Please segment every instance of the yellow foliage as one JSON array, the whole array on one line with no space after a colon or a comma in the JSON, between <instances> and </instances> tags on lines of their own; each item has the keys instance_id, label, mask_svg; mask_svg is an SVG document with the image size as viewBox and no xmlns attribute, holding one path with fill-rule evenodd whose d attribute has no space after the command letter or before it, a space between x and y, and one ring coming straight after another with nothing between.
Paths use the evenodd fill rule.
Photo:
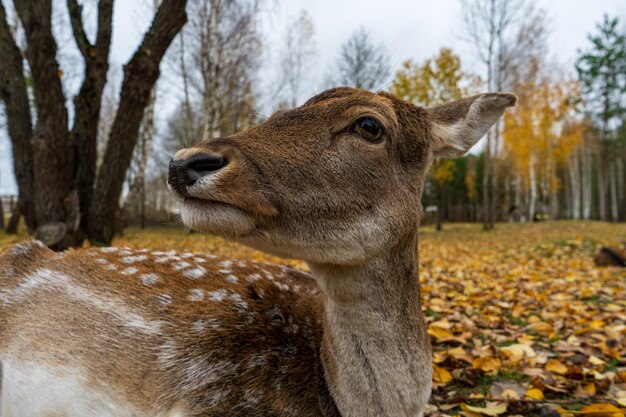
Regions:
<instances>
[{"instance_id":1,"label":"yellow foliage","mask_svg":"<svg viewBox=\"0 0 626 417\"><path fill-rule=\"evenodd\" d=\"M442 48L437 56L427 60L421 65L409 60L404 62L401 69L397 72L391 86L391 92L402 99L417 105L427 107L439 105L450 101L457 100L468 94L469 88L477 83L474 78L462 71L460 59L450 48Z\"/></svg>"},{"instance_id":2,"label":"yellow foliage","mask_svg":"<svg viewBox=\"0 0 626 417\"><path fill-rule=\"evenodd\" d=\"M545 184L546 191L552 193L561 187L557 174L557 169L565 165L573 154L582 144L584 124L574 117L579 94L578 84L572 81L558 82L541 73L539 64L534 62L527 80L518 83L514 88L519 98L517 107L505 113L503 137L504 141L504 158L509 162L514 174L528 190L530 186L531 176L535 175L538 183Z\"/></svg>"}]
</instances>

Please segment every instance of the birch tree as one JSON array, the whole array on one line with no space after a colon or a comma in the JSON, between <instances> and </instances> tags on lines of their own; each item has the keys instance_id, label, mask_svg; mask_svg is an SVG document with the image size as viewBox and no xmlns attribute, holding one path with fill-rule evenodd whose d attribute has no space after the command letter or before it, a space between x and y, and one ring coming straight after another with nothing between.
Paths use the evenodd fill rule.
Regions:
<instances>
[{"instance_id":1,"label":"birch tree","mask_svg":"<svg viewBox=\"0 0 626 417\"><path fill-rule=\"evenodd\" d=\"M501 91L510 87L515 75L524 71L530 61L542 53L545 41L545 21L544 14L534 9L533 3L528 0L463 0L462 5L467 40L472 44L485 68L487 88L490 91ZM498 214L498 161L497 157L500 145L500 135L501 123L497 123L487 134L486 138L483 182L482 187L483 202L482 207L484 228L488 230L493 227Z\"/></svg>"}]
</instances>

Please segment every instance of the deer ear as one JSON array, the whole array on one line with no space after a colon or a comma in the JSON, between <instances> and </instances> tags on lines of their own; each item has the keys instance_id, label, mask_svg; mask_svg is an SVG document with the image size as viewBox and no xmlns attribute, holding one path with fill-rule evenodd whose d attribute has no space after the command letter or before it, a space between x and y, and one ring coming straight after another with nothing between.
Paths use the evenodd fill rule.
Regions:
<instances>
[{"instance_id":1,"label":"deer ear","mask_svg":"<svg viewBox=\"0 0 626 417\"><path fill-rule=\"evenodd\" d=\"M428 110L433 136L433 152L436 157L456 157L462 155L484 136L489 129L503 114L506 108L515 105L517 101L516 95L509 93L486 93L445 104Z\"/></svg>"}]
</instances>

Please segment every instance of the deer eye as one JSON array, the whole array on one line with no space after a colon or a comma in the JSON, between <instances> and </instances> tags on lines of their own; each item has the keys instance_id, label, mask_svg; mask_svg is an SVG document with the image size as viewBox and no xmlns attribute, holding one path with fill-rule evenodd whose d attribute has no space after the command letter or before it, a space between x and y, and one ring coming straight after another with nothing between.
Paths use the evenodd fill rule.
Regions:
<instances>
[{"instance_id":1,"label":"deer eye","mask_svg":"<svg viewBox=\"0 0 626 417\"><path fill-rule=\"evenodd\" d=\"M364 139L370 142L377 143L382 140L382 136L383 130L381 124L375 119L371 117L364 117L359 119L354 123L353 128L353 132L357 134Z\"/></svg>"}]
</instances>

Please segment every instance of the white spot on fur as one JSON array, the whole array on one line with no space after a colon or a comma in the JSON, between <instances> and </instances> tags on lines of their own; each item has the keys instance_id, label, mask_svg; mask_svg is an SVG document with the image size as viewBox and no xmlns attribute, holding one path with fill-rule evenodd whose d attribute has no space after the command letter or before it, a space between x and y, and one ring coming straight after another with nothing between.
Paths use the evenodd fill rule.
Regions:
<instances>
[{"instance_id":1,"label":"white spot on fur","mask_svg":"<svg viewBox=\"0 0 626 417\"><path fill-rule=\"evenodd\" d=\"M192 301L196 302L201 301L204 299L204 290L200 289L191 289L190 291L189 300Z\"/></svg>"},{"instance_id":2,"label":"white spot on fur","mask_svg":"<svg viewBox=\"0 0 626 417\"><path fill-rule=\"evenodd\" d=\"M222 261L218 263L219 268L230 269L232 268L232 261Z\"/></svg>"},{"instance_id":3,"label":"white spot on fur","mask_svg":"<svg viewBox=\"0 0 626 417\"><path fill-rule=\"evenodd\" d=\"M225 299L228 295L227 291L223 289L219 289L221 290L213 291L208 293L211 299L215 301L221 301Z\"/></svg>"},{"instance_id":4,"label":"white spot on fur","mask_svg":"<svg viewBox=\"0 0 626 417\"><path fill-rule=\"evenodd\" d=\"M11 254L14 256L24 256L28 254L33 248L31 242L24 242L14 246L11 250Z\"/></svg>"},{"instance_id":5,"label":"white spot on fur","mask_svg":"<svg viewBox=\"0 0 626 417\"><path fill-rule=\"evenodd\" d=\"M176 270L181 270L187 268L191 266L192 265L188 262L182 261L184 262L180 262L172 267Z\"/></svg>"},{"instance_id":6,"label":"white spot on fur","mask_svg":"<svg viewBox=\"0 0 626 417\"><path fill-rule=\"evenodd\" d=\"M166 294L160 294L156 296L155 297L156 300L160 305L165 306L170 305L172 302L172 298L170 295Z\"/></svg>"},{"instance_id":7,"label":"white spot on fur","mask_svg":"<svg viewBox=\"0 0 626 417\"><path fill-rule=\"evenodd\" d=\"M230 274L226 277L226 281L232 283L237 283L239 280L237 276Z\"/></svg>"},{"instance_id":8,"label":"white spot on fur","mask_svg":"<svg viewBox=\"0 0 626 417\"><path fill-rule=\"evenodd\" d=\"M192 279L198 279L203 277L206 273L206 269L201 266L197 266L197 267L184 271L183 274L186 277Z\"/></svg>"},{"instance_id":9,"label":"white spot on fur","mask_svg":"<svg viewBox=\"0 0 626 417\"><path fill-rule=\"evenodd\" d=\"M273 282L275 286L282 290L288 291L289 290L289 286L287 284L283 284L279 282L275 281Z\"/></svg>"},{"instance_id":10,"label":"white spot on fur","mask_svg":"<svg viewBox=\"0 0 626 417\"><path fill-rule=\"evenodd\" d=\"M180 255L180 257L184 259L190 258L193 257L193 253L187 252Z\"/></svg>"},{"instance_id":11,"label":"white spot on fur","mask_svg":"<svg viewBox=\"0 0 626 417\"><path fill-rule=\"evenodd\" d=\"M247 281L251 283L255 282L261 279L262 278L261 275L257 274L251 274L246 278L246 282Z\"/></svg>"},{"instance_id":12,"label":"white spot on fur","mask_svg":"<svg viewBox=\"0 0 626 417\"><path fill-rule=\"evenodd\" d=\"M124 275L132 275L138 272L138 269L134 267L129 267L125 269L120 272Z\"/></svg>"},{"instance_id":13,"label":"white spot on fur","mask_svg":"<svg viewBox=\"0 0 626 417\"><path fill-rule=\"evenodd\" d=\"M170 257L168 256L164 256L155 259L155 263L164 263L169 261L170 259Z\"/></svg>"},{"instance_id":14,"label":"white spot on fur","mask_svg":"<svg viewBox=\"0 0 626 417\"><path fill-rule=\"evenodd\" d=\"M111 271L116 270L117 270L117 266L113 264L109 264L103 267L105 268L103 269Z\"/></svg>"},{"instance_id":15,"label":"white spot on fur","mask_svg":"<svg viewBox=\"0 0 626 417\"><path fill-rule=\"evenodd\" d=\"M147 255L139 255L135 256L128 256L121 258L121 262L125 264L132 264L137 262L141 262L147 259Z\"/></svg>"},{"instance_id":16,"label":"white spot on fur","mask_svg":"<svg viewBox=\"0 0 626 417\"><path fill-rule=\"evenodd\" d=\"M120 251L118 255L121 256L125 256L132 255L133 252L130 250L127 249Z\"/></svg>"},{"instance_id":17,"label":"white spot on fur","mask_svg":"<svg viewBox=\"0 0 626 417\"><path fill-rule=\"evenodd\" d=\"M231 300L235 302L237 306L243 309L248 309L248 304L245 300L244 302L242 298L239 294L231 294L230 297Z\"/></svg>"},{"instance_id":18,"label":"white spot on fur","mask_svg":"<svg viewBox=\"0 0 626 417\"><path fill-rule=\"evenodd\" d=\"M159 278L157 274L151 273L141 274L140 278L144 285L151 285L157 282Z\"/></svg>"},{"instance_id":19,"label":"white spot on fur","mask_svg":"<svg viewBox=\"0 0 626 417\"><path fill-rule=\"evenodd\" d=\"M203 320L202 319L198 319L192 323L192 331L198 333L199 333L203 332L206 328L206 326Z\"/></svg>"},{"instance_id":20,"label":"white spot on fur","mask_svg":"<svg viewBox=\"0 0 626 417\"><path fill-rule=\"evenodd\" d=\"M100 249L100 251L104 253L113 253L119 250L118 249L117 247L105 247Z\"/></svg>"},{"instance_id":21,"label":"white spot on fur","mask_svg":"<svg viewBox=\"0 0 626 417\"><path fill-rule=\"evenodd\" d=\"M106 259L102 258L97 258L95 261L100 264L105 265L109 263L110 262Z\"/></svg>"},{"instance_id":22,"label":"white spot on fur","mask_svg":"<svg viewBox=\"0 0 626 417\"><path fill-rule=\"evenodd\" d=\"M198 257L194 258L194 260L196 263L204 263L207 261L203 258Z\"/></svg>"},{"instance_id":23,"label":"white spot on fur","mask_svg":"<svg viewBox=\"0 0 626 417\"><path fill-rule=\"evenodd\" d=\"M221 328L221 325L218 319L212 318L207 321L207 325L214 330L217 330Z\"/></svg>"}]
</instances>

